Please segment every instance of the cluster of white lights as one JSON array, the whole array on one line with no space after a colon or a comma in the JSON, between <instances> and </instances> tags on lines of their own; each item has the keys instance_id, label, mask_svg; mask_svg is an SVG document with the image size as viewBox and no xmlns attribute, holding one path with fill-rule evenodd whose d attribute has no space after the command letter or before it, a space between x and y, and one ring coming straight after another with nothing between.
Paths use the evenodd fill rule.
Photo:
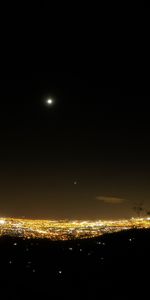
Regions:
<instances>
[{"instance_id":1,"label":"cluster of white lights","mask_svg":"<svg viewBox=\"0 0 150 300\"><path fill-rule=\"evenodd\" d=\"M6 221L4 220L0 220L0 223L1 225L5 224Z\"/></svg>"}]
</instances>

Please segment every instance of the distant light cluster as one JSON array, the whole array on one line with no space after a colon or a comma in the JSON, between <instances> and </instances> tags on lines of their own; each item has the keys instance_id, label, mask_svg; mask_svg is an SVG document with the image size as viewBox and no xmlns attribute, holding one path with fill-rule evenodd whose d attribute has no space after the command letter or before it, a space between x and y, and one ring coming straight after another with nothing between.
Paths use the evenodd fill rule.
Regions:
<instances>
[{"instance_id":1,"label":"distant light cluster","mask_svg":"<svg viewBox=\"0 0 150 300\"><path fill-rule=\"evenodd\" d=\"M22 237L27 239L34 238L45 238L53 240L64 240L79 239L96 237L102 235L106 233L111 233L129 229L134 228L150 228L150 218L134 218L127 220L112 220L100 221L102 220L96 221L82 221L76 220L72 221L62 220L54 221L56 220L36 220L26 219L4 218L0 218L0 236L9 235L9 236ZM71 247L69 250L72 251ZM16 246L16 243L13 244Z\"/></svg>"},{"instance_id":2,"label":"distant light cluster","mask_svg":"<svg viewBox=\"0 0 150 300\"><path fill-rule=\"evenodd\" d=\"M0 220L0 225L1 225L5 224L5 220L1 219Z\"/></svg>"}]
</instances>

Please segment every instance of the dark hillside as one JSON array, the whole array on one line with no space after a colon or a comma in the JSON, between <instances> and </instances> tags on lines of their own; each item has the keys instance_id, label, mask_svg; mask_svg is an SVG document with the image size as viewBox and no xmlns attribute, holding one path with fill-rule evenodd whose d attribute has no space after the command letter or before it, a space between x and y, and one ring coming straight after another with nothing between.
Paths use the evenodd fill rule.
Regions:
<instances>
[{"instance_id":1,"label":"dark hillside","mask_svg":"<svg viewBox=\"0 0 150 300\"><path fill-rule=\"evenodd\" d=\"M0 237L0 271L1 269L0 293L7 299L37 299L37 297L43 299L89 299L124 299L134 299L138 296L144 297L149 292L149 277L148 273L150 269L150 230L131 230L107 235L98 238L83 240L78 240L62 242L52 242L48 240L27 240L5 237Z\"/></svg>"}]
</instances>

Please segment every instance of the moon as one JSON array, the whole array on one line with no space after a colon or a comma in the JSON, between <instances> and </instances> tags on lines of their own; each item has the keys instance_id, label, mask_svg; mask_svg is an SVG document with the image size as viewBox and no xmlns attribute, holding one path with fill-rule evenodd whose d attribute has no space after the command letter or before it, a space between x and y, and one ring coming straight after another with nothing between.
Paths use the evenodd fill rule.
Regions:
<instances>
[{"instance_id":1,"label":"moon","mask_svg":"<svg viewBox=\"0 0 150 300\"><path fill-rule=\"evenodd\" d=\"M51 99L47 99L46 103L49 105L52 105L53 104L53 100Z\"/></svg>"}]
</instances>

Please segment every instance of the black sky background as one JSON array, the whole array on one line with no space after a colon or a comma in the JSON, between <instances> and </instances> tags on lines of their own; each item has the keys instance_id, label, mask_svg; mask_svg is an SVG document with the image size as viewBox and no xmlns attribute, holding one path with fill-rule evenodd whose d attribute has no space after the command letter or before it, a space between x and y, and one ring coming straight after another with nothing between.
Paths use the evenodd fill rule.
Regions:
<instances>
[{"instance_id":1,"label":"black sky background","mask_svg":"<svg viewBox=\"0 0 150 300\"><path fill-rule=\"evenodd\" d=\"M26 79L12 79L0 81L0 216L11 216L18 217L23 216L37 218L82 218L86 219L130 217L134 214L132 208L135 202L144 201L145 207L150 208L150 189L149 185L150 173L150 161L149 157L150 147L149 133L150 129L148 95L143 91L115 88L102 88L100 79L96 76L88 76L88 74L68 72L37 73L30 74ZM100 196L124 198L125 202L121 204L107 204L95 199ZM46 98L51 98L55 101L50 107L45 104Z\"/></svg>"}]
</instances>

